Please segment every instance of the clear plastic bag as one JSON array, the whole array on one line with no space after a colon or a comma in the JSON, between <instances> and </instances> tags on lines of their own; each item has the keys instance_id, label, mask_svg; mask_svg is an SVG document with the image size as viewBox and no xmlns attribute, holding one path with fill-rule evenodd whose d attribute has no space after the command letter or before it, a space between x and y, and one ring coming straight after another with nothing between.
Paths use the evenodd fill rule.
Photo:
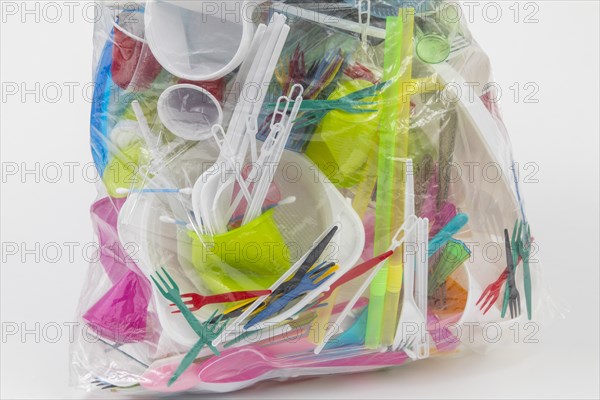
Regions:
<instances>
[{"instance_id":1,"label":"clear plastic bag","mask_svg":"<svg viewBox=\"0 0 600 400\"><path fill-rule=\"evenodd\" d=\"M470 35L455 3L422 0L413 3L397 1L281 2L259 1L153 1L101 4L104 12L95 27L95 88L91 119L92 155L102 179L91 213L100 247L98 262L92 264L78 312L83 324L72 350L72 371L77 384L88 389L231 392L263 380L371 370L470 350L487 351L503 341L501 331L544 315L546 295L533 254L535 248L519 190L509 142L494 95L489 60Z\"/></svg>"}]
</instances>

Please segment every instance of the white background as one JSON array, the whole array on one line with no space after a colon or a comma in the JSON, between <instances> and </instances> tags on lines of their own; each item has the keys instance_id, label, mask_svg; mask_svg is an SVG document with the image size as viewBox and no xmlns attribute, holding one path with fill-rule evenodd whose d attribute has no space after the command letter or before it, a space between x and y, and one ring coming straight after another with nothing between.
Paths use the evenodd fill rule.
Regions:
<instances>
[{"instance_id":1,"label":"white background","mask_svg":"<svg viewBox=\"0 0 600 400\"><path fill-rule=\"evenodd\" d=\"M545 276L560 310L570 310L566 317L542 328L540 343L509 347L485 356L473 355L458 359L435 359L387 371L296 382L284 385L270 383L229 396L239 398L479 398L483 397L554 398L598 398L599 394L599 290L598 213L599 7L596 1L535 1L537 23L524 23L525 16L534 9L522 2L516 6L523 12L515 23L511 2L498 2L504 14L496 24L482 17L482 2L475 12L471 28L477 40L490 56L496 80L506 93L501 103L518 162L537 162L539 182L522 185L529 217L540 246L540 258L544 266ZM35 16L3 16L1 31L1 81L28 84L57 82L64 86L63 97L55 103L29 95L23 103L19 95L2 98L1 123L2 188L1 229L3 243L25 243L28 249L40 244L90 241L93 234L87 210L95 197L95 188L82 177L82 166L91 161L89 146L89 103L81 97L81 85L92 80L92 25L81 16L83 3L79 3L73 23L65 15L59 22L35 21ZM72 322L87 266L78 251L72 261L66 252L58 262L36 261L34 255L4 255L1 271L1 316L4 330L9 322L31 329L37 324ZM23 340L17 335L3 338L1 345L1 395L2 399L85 397L68 387L68 338L66 328L58 343L38 342L32 333ZM61 163L64 176L58 183L36 182L36 174L4 176L11 166L34 168L35 163ZM533 81L539 86L538 103L515 101L508 87ZM69 182L65 162L80 163L74 170L74 183ZM64 84L70 82L80 83L72 102Z\"/></svg>"}]
</instances>

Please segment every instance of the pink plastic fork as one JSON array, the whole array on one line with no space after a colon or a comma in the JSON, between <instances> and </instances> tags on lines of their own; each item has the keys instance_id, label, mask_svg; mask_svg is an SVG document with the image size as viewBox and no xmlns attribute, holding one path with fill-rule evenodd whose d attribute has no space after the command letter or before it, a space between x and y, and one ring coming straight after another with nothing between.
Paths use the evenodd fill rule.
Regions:
<instances>
[{"instance_id":1,"label":"pink plastic fork","mask_svg":"<svg viewBox=\"0 0 600 400\"><path fill-rule=\"evenodd\" d=\"M244 300L252 299L272 294L270 290L261 290L259 291L247 291L233 292L222 294L208 296L204 296L196 293L189 293L181 295L181 297L185 304L189 306L190 311L196 311L209 304L216 304L236 302ZM175 314L181 312L178 310L171 313ZM175 304L171 304L171 306L175 306Z\"/></svg>"}]
</instances>

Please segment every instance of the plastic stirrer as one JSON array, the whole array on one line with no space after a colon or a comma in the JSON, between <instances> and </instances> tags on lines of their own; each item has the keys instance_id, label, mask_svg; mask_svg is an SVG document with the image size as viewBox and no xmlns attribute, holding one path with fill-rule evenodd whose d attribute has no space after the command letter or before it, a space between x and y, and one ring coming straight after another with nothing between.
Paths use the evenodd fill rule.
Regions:
<instances>
[{"instance_id":1,"label":"plastic stirrer","mask_svg":"<svg viewBox=\"0 0 600 400\"><path fill-rule=\"evenodd\" d=\"M429 262L428 252L429 230L429 220L426 218L421 219L421 227L418 238L420 247L419 256L417 259L417 277L415 291L416 303L426 321L428 318L428 288ZM430 350L429 349L428 333L426 330L423 334L423 340L417 344L417 357L421 359L429 357Z\"/></svg>"}]
</instances>

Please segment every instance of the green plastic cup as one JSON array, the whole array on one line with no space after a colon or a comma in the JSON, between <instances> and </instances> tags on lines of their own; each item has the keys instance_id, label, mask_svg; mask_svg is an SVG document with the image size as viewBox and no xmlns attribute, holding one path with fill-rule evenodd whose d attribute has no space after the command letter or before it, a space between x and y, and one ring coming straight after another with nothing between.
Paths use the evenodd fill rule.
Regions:
<instances>
[{"instance_id":1,"label":"green plastic cup","mask_svg":"<svg viewBox=\"0 0 600 400\"><path fill-rule=\"evenodd\" d=\"M418 39L416 46L416 53L420 60L429 64L438 64L444 62L449 57L451 50L451 46L447 38L441 35L431 33L433 34L427 34Z\"/></svg>"},{"instance_id":2,"label":"green plastic cup","mask_svg":"<svg viewBox=\"0 0 600 400\"><path fill-rule=\"evenodd\" d=\"M368 113L358 113L354 114L339 110L335 110L328 113L323 119L317 128L306 150L306 154L336 186L349 188L357 184L364 179L370 149L374 146L376 140L380 114L379 111ZM354 92L374 85L370 82L363 80L353 80L341 83L336 91L330 95L329 100L336 100ZM380 101L379 96L364 99L365 102Z\"/></svg>"},{"instance_id":3,"label":"green plastic cup","mask_svg":"<svg viewBox=\"0 0 600 400\"><path fill-rule=\"evenodd\" d=\"M192 263L204 285L214 293L221 293L235 291L260 290L267 289L289 269L290 261L288 248L274 219L274 210L269 210L251 222L241 227L220 235L199 237L195 232L189 232L192 242Z\"/></svg>"},{"instance_id":4,"label":"green plastic cup","mask_svg":"<svg viewBox=\"0 0 600 400\"><path fill-rule=\"evenodd\" d=\"M105 169L102 178L104 184L108 193L111 197L118 198L127 197L127 194L118 193L118 188L131 188L129 187L139 188L144 180L140 170L140 166L145 164L149 160L149 156L140 142L134 142L116 152L111 153L110 160Z\"/></svg>"}]
</instances>

